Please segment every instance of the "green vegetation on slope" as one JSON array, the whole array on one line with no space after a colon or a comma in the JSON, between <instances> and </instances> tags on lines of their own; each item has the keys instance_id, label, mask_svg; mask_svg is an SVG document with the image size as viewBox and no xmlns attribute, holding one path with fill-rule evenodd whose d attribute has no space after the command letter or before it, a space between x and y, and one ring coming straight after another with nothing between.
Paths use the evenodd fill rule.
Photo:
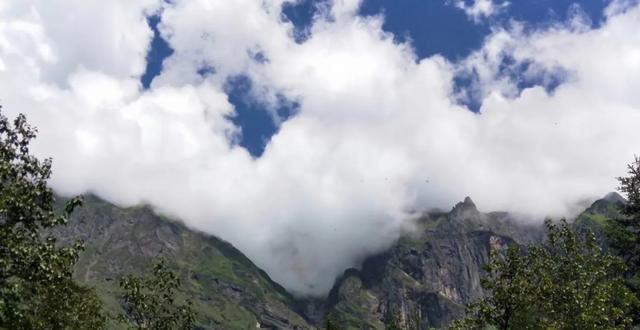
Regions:
<instances>
[{"instance_id":1,"label":"green vegetation on slope","mask_svg":"<svg viewBox=\"0 0 640 330\"><path fill-rule=\"evenodd\" d=\"M74 277L81 283L95 287L111 315L122 313L121 302L116 299L120 293L117 281L123 276L129 274L141 275L151 270L153 258L164 257L168 262L168 266L179 273L182 283L178 296L192 298L198 326L206 328L233 329L255 328L257 324L283 328L310 328L306 321L293 310L294 302L292 297L232 245L216 238L190 230L183 225L156 214L148 207L119 208L94 196L87 196L85 205L74 214L68 226L56 233L62 240L83 239L86 243L86 253L82 254L75 269Z\"/></svg>"}]
</instances>

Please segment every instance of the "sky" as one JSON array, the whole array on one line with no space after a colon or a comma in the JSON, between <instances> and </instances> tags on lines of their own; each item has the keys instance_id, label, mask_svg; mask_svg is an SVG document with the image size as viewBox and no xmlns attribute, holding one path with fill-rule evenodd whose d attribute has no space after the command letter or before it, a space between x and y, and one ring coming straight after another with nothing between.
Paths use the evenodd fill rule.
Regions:
<instances>
[{"instance_id":1,"label":"sky","mask_svg":"<svg viewBox=\"0 0 640 330\"><path fill-rule=\"evenodd\" d=\"M365 257L389 247L401 234L410 232L419 213L435 208L447 210L469 195L482 211L506 210L527 221L574 215L577 203L597 198L616 188L616 180L640 148L640 32L640 5L637 0L531 1L475 0L146 0L83 1L11 0L0 2L0 102L7 117L23 112L40 131L32 150L41 157L53 157L52 187L62 195L93 193L122 207L146 203L191 227L231 242L287 289L299 296L323 296L346 267L357 267Z\"/></svg>"}]
</instances>

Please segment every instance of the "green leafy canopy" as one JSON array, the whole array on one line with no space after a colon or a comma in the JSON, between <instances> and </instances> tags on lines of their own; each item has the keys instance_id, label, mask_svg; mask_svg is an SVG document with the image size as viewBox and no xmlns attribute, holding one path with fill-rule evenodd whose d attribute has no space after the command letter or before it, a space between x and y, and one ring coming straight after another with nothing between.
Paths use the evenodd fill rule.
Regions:
<instances>
[{"instance_id":1,"label":"green leafy canopy","mask_svg":"<svg viewBox=\"0 0 640 330\"><path fill-rule=\"evenodd\" d=\"M53 328L57 329L100 328L105 324L105 318L101 312L101 304L92 290L77 285L72 279L72 269L84 244L80 240L70 246L60 247L53 236L49 234L54 227L64 225L73 209L81 204L81 198L73 198L66 205L63 214L57 214L54 207L54 195L47 182L51 174L51 159L40 160L30 153L29 145L37 131L28 124L23 114L11 121L0 112L0 243L0 318L0 328L19 329L34 329Z\"/></svg>"},{"instance_id":2,"label":"green leafy canopy","mask_svg":"<svg viewBox=\"0 0 640 330\"><path fill-rule=\"evenodd\" d=\"M564 220L557 224L547 221L548 240L544 245L530 247L526 252L516 245L511 245L504 255L494 250L491 257L491 261L485 268L488 274L481 284L489 293L488 297L472 304L468 308L466 318L453 323L451 329L485 329L493 327L499 329L624 329L632 323L631 314L638 301L625 285L622 276L625 266L621 259L604 252L597 244L594 236L590 231L583 237L577 237L572 228Z\"/></svg>"},{"instance_id":3,"label":"green leafy canopy","mask_svg":"<svg viewBox=\"0 0 640 330\"><path fill-rule=\"evenodd\" d=\"M180 285L180 280L177 274L169 270L164 259L160 259L154 266L152 276L142 277L131 275L124 277L119 284L124 291L122 298L124 304L125 314L120 317L121 321L130 324L131 329L153 329L157 330L182 329L193 329L195 318L191 301L187 301L183 304L177 304L175 300L175 293Z\"/></svg>"}]
</instances>

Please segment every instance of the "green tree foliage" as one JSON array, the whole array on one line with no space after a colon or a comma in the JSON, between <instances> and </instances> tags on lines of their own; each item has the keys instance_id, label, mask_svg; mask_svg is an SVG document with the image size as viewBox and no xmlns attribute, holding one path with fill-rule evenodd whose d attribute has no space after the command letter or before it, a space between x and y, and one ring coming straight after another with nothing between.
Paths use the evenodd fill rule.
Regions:
<instances>
[{"instance_id":1,"label":"green tree foliage","mask_svg":"<svg viewBox=\"0 0 640 330\"><path fill-rule=\"evenodd\" d=\"M482 285L489 293L487 297L470 305L465 319L453 323L451 329L625 329L631 322L631 312L638 303L636 298L625 285L621 276L625 268L624 263L618 258L603 252L597 244L593 233L588 233L583 237L577 237L571 227L563 220L558 226L547 220L548 240L544 245L531 247L526 251L515 245L510 246L503 256L496 251L492 251L491 262L486 266L487 276L482 280Z\"/></svg>"},{"instance_id":2,"label":"green tree foliage","mask_svg":"<svg viewBox=\"0 0 640 330\"><path fill-rule=\"evenodd\" d=\"M175 292L180 285L180 280L177 274L168 269L165 261L161 260L154 265L152 275L145 278L132 275L129 275L120 280L120 285L124 292L122 298L125 314L120 317L121 321L129 324L131 329L149 329L158 330L181 329L193 329L195 320L195 315L192 309L192 304L189 300L184 304L176 304Z\"/></svg>"},{"instance_id":3,"label":"green tree foliage","mask_svg":"<svg viewBox=\"0 0 640 330\"><path fill-rule=\"evenodd\" d=\"M37 329L104 329L107 318L104 314L102 308L102 303L92 288L84 287L79 285L70 279L66 279L61 285L58 285L54 288L49 288L41 297L42 300L36 301L34 307L35 313L41 320L38 325Z\"/></svg>"},{"instance_id":4,"label":"green tree foliage","mask_svg":"<svg viewBox=\"0 0 640 330\"><path fill-rule=\"evenodd\" d=\"M325 321L325 329L328 330L340 330L340 328L335 320L332 315L328 315Z\"/></svg>"},{"instance_id":5,"label":"green tree foliage","mask_svg":"<svg viewBox=\"0 0 640 330\"><path fill-rule=\"evenodd\" d=\"M15 329L78 329L85 328L98 329L104 326L105 319L100 311L101 304L92 291L75 284L72 280L72 269L83 246L81 241L70 246L60 247L55 238L49 234L54 227L66 225L69 214L82 202L79 198L74 198L67 203L63 214L58 214L54 207L54 194L46 184L51 174L51 159L42 161L30 154L29 144L36 135L36 130L29 125L23 115L19 115L15 120L11 121L0 112L0 328Z\"/></svg>"},{"instance_id":6,"label":"green tree foliage","mask_svg":"<svg viewBox=\"0 0 640 330\"><path fill-rule=\"evenodd\" d=\"M627 283L633 290L636 294L640 294L640 186L640 157L635 157L635 161L628 165L628 176L618 178L620 185L618 189L624 194L628 202L622 210L624 216L610 221L607 226L607 234L611 248L619 254L624 260L628 267L627 278Z\"/></svg>"}]
</instances>

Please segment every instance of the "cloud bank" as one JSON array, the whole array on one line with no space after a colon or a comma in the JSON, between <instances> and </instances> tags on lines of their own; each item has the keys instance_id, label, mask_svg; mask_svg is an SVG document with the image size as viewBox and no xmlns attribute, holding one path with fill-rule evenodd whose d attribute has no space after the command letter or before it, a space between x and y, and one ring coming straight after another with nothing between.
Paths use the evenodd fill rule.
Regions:
<instances>
[{"instance_id":1,"label":"cloud bank","mask_svg":"<svg viewBox=\"0 0 640 330\"><path fill-rule=\"evenodd\" d=\"M509 27L496 28L483 47L456 64L437 56L417 60L410 44L399 43L381 29L384 17L358 17L358 0L335 0L316 16L307 40L297 44L292 24L281 17L282 0L197 0L164 2L159 0L85 1L12 0L0 2L0 101L10 116L22 111L40 130L35 152L54 158L53 188L67 195L90 191L122 206L145 202L193 227L230 241L286 288L299 295L323 295L329 290L336 275L389 244L411 226L412 212L437 207L446 209L469 194L483 210L515 211L535 216L568 214L572 202L603 195L615 186L615 177L624 173L625 164L640 150L640 33L640 7L628 1L613 1L602 26L594 30L577 19L533 32L514 21ZM252 79L255 95L269 105L281 94L300 103L299 113L281 124L259 159L232 143L242 133L227 118L235 111L223 89L228 78L242 74ZM152 34L145 17L161 12L160 32L175 51L147 91L139 84ZM478 114L460 103L466 96L483 100ZM457 90L453 80L463 74L472 82L466 94ZM201 76L196 72L204 66L215 67L215 74ZM548 88L550 78L562 81L556 88ZM539 82L522 90L523 80Z\"/></svg>"}]
</instances>

